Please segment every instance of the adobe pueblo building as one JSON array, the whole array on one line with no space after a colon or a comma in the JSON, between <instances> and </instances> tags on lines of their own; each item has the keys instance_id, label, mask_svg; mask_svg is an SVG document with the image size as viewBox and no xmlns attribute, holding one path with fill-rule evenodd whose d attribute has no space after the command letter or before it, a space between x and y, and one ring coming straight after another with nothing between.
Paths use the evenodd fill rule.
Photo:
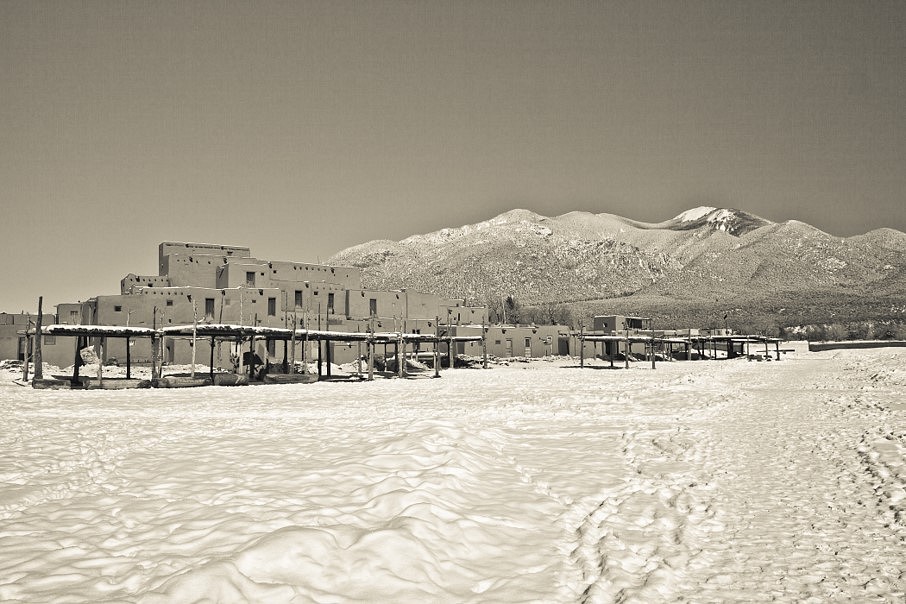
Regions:
<instances>
[{"instance_id":1,"label":"adobe pueblo building","mask_svg":"<svg viewBox=\"0 0 906 604\"><path fill-rule=\"evenodd\" d=\"M365 333L369 331L436 334L439 321L447 333L471 325L477 335L488 321L486 308L466 306L465 302L412 291L377 291L362 288L362 269L296 262L262 260L254 257L248 247L186 242L163 242L159 246L157 275L127 274L121 281L119 295L100 295L83 302L57 305L57 324L113 326L159 329L194 324L224 324L255 327ZM63 367L73 362L74 337L44 337L43 360ZM190 339L164 336L160 354L162 363L178 364L189 363L193 357ZM278 363L287 358L284 344L277 339L261 338L255 351L263 361ZM352 362L359 354L355 344L331 342L328 356L334 363ZM134 363L152 362L152 346L149 338L136 338L131 341L130 357ZM104 362L126 358L126 338L107 338L102 347ZM198 339L194 356L202 363L211 358L211 343ZM233 363L227 351L219 350L213 356L218 367L229 368ZM299 343L294 359L311 358ZM459 342L460 348L468 348L475 343Z\"/></svg>"}]
</instances>

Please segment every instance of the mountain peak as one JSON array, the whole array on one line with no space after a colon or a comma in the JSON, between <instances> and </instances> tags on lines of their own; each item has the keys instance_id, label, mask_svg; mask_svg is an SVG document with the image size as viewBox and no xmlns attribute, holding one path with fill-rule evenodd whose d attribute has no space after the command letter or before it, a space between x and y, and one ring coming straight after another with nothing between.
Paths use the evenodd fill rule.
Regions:
<instances>
[{"instance_id":1,"label":"mountain peak","mask_svg":"<svg viewBox=\"0 0 906 604\"><path fill-rule=\"evenodd\" d=\"M488 222L499 224L527 221L532 222L544 220L547 218L529 210L517 208L500 214Z\"/></svg>"},{"instance_id":2,"label":"mountain peak","mask_svg":"<svg viewBox=\"0 0 906 604\"><path fill-rule=\"evenodd\" d=\"M699 220L717 210L717 208L709 206L700 206L683 212L674 218L675 221L682 222L687 222Z\"/></svg>"},{"instance_id":3,"label":"mountain peak","mask_svg":"<svg viewBox=\"0 0 906 604\"><path fill-rule=\"evenodd\" d=\"M701 206L686 211L660 226L674 230L692 230L704 227L714 231L720 231L737 237L761 227L773 224L769 221L754 215L731 208L717 208L709 206Z\"/></svg>"}]
</instances>

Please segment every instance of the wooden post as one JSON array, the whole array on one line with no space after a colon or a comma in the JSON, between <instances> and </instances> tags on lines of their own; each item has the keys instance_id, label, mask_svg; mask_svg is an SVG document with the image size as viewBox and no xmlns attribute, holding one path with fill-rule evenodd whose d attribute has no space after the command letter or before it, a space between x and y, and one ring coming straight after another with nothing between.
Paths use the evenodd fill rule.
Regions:
<instances>
[{"instance_id":1,"label":"wooden post","mask_svg":"<svg viewBox=\"0 0 906 604\"><path fill-rule=\"evenodd\" d=\"M331 377L332 373L331 368L332 357L331 344L329 339L325 339L324 344L326 355L327 377ZM325 314L324 329L325 331L329 331L330 327L329 318L330 309L328 308ZM319 305L319 322L320 320L320 303ZM319 356L320 354L320 347L319 349Z\"/></svg>"},{"instance_id":2,"label":"wooden post","mask_svg":"<svg viewBox=\"0 0 906 604\"><path fill-rule=\"evenodd\" d=\"M624 354L625 369L629 369L630 340L629 339L629 329L627 325L626 329L625 344L625 356Z\"/></svg>"},{"instance_id":3,"label":"wooden post","mask_svg":"<svg viewBox=\"0 0 906 604\"><path fill-rule=\"evenodd\" d=\"M192 342L191 373L191 377L195 379L196 365L197 325L198 318L197 313L197 301L193 295L191 299L193 306L193 319Z\"/></svg>"},{"instance_id":4,"label":"wooden post","mask_svg":"<svg viewBox=\"0 0 906 604\"><path fill-rule=\"evenodd\" d=\"M448 346L449 365L450 370L455 369L455 359L456 355L454 343L454 337L452 333L452 328L451 328L449 337Z\"/></svg>"},{"instance_id":5,"label":"wooden post","mask_svg":"<svg viewBox=\"0 0 906 604\"><path fill-rule=\"evenodd\" d=\"M98 358L98 364L97 375L98 383L99 387L103 384L103 355L104 351L103 340L99 339L97 356Z\"/></svg>"},{"instance_id":6,"label":"wooden post","mask_svg":"<svg viewBox=\"0 0 906 604\"><path fill-rule=\"evenodd\" d=\"M291 335L291 366L289 371L291 374L295 373L295 365L296 343L295 335L298 324L296 312L296 308L294 306L293 315L293 329Z\"/></svg>"},{"instance_id":7,"label":"wooden post","mask_svg":"<svg viewBox=\"0 0 906 604\"><path fill-rule=\"evenodd\" d=\"M250 346L249 350L250 354L248 369L248 375L250 381L254 379L255 367L255 335L250 335Z\"/></svg>"},{"instance_id":8,"label":"wooden post","mask_svg":"<svg viewBox=\"0 0 906 604\"><path fill-rule=\"evenodd\" d=\"M213 384L214 376L214 372L215 350L215 336L212 336L211 339L210 362L210 377Z\"/></svg>"},{"instance_id":9,"label":"wooden post","mask_svg":"<svg viewBox=\"0 0 906 604\"><path fill-rule=\"evenodd\" d=\"M404 367L405 361L402 357L405 352L404 343L403 337L401 332L397 334L396 353L397 371L397 375L400 379L404 376L405 372Z\"/></svg>"},{"instance_id":10,"label":"wooden post","mask_svg":"<svg viewBox=\"0 0 906 604\"><path fill-rule=\"evenodd\" d=\"M160 337L157 331L156 322L157 306L153 306L153 318L152 322L154 333L152 334L151 351L151 371L153 380L159 379L158 363L158 359L160 344Z\"/></svg>"},{"instance_id":11,"label":"wooden post","mask_svg":"<svg viewBox=\"0 0 906 604\"><path fill-rule=\"evenodd\" d=\"M368 362L368 380L373 382L374 376L374 336L373 332L370 332L368 338L367 344Z\"/></svg>"},{"instance_id":12,"label":"wooden post","mask_svg":"<svg viewBox=\"0 0 906 604\"><path fill-rule=\"evenodd\" d=\"M288 339L283 339L283 345L284 351L282 367L284 374L288 373L288 361L289 363L288 343ZM287 307L287 293L284 289L283 294L283 310L282 308L284 319L284 329L288 328L288 314L286 309ZM295 323L292 328L295 330Z\"/></svg>"},{"instance_id":13,"label":"wooden post","mask_svg":"<svg viewBox=\"0 0 906 604\"><path fill-rule=\"evenodd\" d=\"M483 366L483 370L488 368L487 338L488 329L486 326L484 318L483 317L482 326L482 344Z\"/></svg>"},{"instance_id":14,"label":"wooden post","mask_svg":"<svg viewBox=\"0 0 906 604\"><path fill-rule=\"evenodd\" d=\"M238 335L236 342L236 346L238 358L238 375L245 375L244 355L242 349L242 341L243 339L241 335Z\"/></svg>"},{"instance_id":15,"label":"wooden post","mask_svg":"<svg viewBox=\"0 0 906 604\"><path fill-rule=\"evenodd\" d=\"M73 385L79 383L79 378L80 368L82 361L80 352L81 352L83 337L81 336L76 336L75 355L73 366L73 374L71 382Z\"/></svg>"},{"instance_id":16,"label":"wooden post","mask_svg":"<svg viewBox=\"0 0 906 604\"><path fill-rule=\"evenodd\" d=\"M223 311L225 295L227 295L224 288L221 292L221 301L219 313L218 323L222 325L223 323ZM217 359L218 367L222 368L222 353L221 349L222 345L222 340L218 338L217 343Z\"/></svg>"},{"instance_id":17,"label":"wooden post","mask_svg":"<svg viewBox=\"0 0 906 604\"><path fill-rule=\"evenodd\" d=\"M779 341L777 341L776 343L775 341L776 351L776 360L779 361L780 359L780 354Z\"/></svg>"},{"instance_id":18,"label":"wooden post","mask_svg":"<svg viewBox=\"0 0 906 604\"><path fill-rule=\"evenodd\" d=\"M440 377L440 332L439 317L436 317L435 321L435 325L436 331L434 345L434 378Z\"/></svg>"},{"instance_id":19,"label":"wooden post","mask_svg":"<svg viewBox=\"0 0 906 604\"><path fill-rule=\"evenodd\" d=\"M303 336L303 345L301 350L302 362L302 370L303 374L308 374L307 351L309 347L308 332L307 328L303 328L305 329Z\"/></svg>"},{"instance_id":20,"label":"wooden post","mask_svg":"<svg viewBox=\"0 0 906 604\"><path fill-rule=\"evenodd\" d=\"M649 320L649 328L651 332L651 340L650 344L651 352L651 368L656 370L656 344L655 335L653 327L653 320Z\"/></svg>"},{"instance_id":21,"label":"wooden post","mask_svg":"<svg viewBox=\"0 0 906 604\"><path fill-rule=\"evenodd\" d=\"M357 340L357 359L356 363L357 371L357 375L360 377L362 373L361 359L362 355L362 344L361 340ZM358 323L356 326L356 333L359 333L360 329Z\"/></svg>"},{"instance_id":22,"label":"wooden post","mask_svg":"<svg viewBox=\"0 0 906 604\"><path fill-rule=\"evenodd\" d=\"M614 368L614 350L615 346L614 345L618 342L606 342L605 345L607 349L608 353L610 368Z\"/></svg>"},{"instance_id":23,"label":"wooden post","mask_svg":"<svg viewBox=\"0 0 906 604\"><path fill-rule=\"evenodd\" d=\"M580 331L578 341L580 352L580 368L584 368L584 326L580 323Z\"/></svg>"},{"instance_id":24,"label":"wooden post","mask_svg":"<svg viewBox=\"0 0 906 604\"><path fill-rule=\"evenodd\" d=\"M131 348L130 343L131 339L128 335L126 338L126 366L127 364L126 373L126 379L131 379Z\"/></svg>"},{"instance_id":25,"label":"wooden post","mask_svg":"<svg viewBox=\"0 0 906 604\"><path fill-rule=\"evenodd\" d=\"M36 331L33 362L34 364L34 379L40 380L43 379L43 370L42 341L43 337L42 333L43 307L43 296L40 296L38 302L38 312L36 320Z\"/></svg>"},{"instance_id":26,"label":"wooden post","mask_svg":"<svg viewBox=\"0 0 906 604\"><path fill-rule=\"evenodd\" d=\"M22 378L23 382L28 380L29 374L29 362L33 352L33 336L29 334L30 317L29 317L26 324L25 335L25 348L24 359L22 367L23 371Z\"/></svg>"},{"instance_id":27,"label":"wooden post","mask_svg":"<svg viewBox=\"0 0 906 604\"><path fill-rule=\"evenodd\" d=\"M322 356L322 343L323 341L320 334L317 341L318 351L318 357L317 366L318 378L319 382L323 377Z\"/></svg>"}]
</instances>

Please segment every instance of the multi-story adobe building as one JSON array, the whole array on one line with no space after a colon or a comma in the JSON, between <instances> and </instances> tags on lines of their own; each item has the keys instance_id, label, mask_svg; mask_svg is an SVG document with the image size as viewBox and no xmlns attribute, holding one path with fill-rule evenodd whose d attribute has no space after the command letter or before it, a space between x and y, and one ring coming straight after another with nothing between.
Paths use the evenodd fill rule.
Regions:
<instances>
[{"instance_id":1,"label":"multi-story adobe building","mask_svg":"<svg viewBox=\"0 0 906 604\"><path fill-rule=\"evenodd\" d=\"M363 289L361 268L295 262L262 260L254 257L248 247L186 242L164 242L158 247L158 275L128 274L120 281L120 294L96 296L85 302L57 305L57 321L61 323L143 327L161 327L205 323L289 327L352 332L368 330L434 334L439 321L443 327L487 324L486 308L466 306L465 302L407 290L383 291ZM74 356L73 338L57 338L43 347L45 361L62 366L72 363ZM192 358L191 341L164 337L162 353L164 363L186 363ZM262 359L280 363L284 357L284 345L275 341L262 341L257 352ZM102 345L104 359L125 359L126 339L111 338ZM130 354L134 362L151 361L151 342L147 339L132 340ZM331 344L334 363L353 360L358 353L355 344ZM212 352L210 342L199 341L196 357L201 360L207 360ZM226 368L230 362L228 352L219 351L215 362ZM306 351L299 350L295 358L301 358Z\"/></svg>"}]
</instances>

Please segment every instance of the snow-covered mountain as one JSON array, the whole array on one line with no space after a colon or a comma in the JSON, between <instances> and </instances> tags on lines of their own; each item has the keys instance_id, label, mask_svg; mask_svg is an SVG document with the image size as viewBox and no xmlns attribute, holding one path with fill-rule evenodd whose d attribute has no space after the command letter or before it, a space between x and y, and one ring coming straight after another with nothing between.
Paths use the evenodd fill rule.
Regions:
<instances>
[{"instance_id":1,"label":"snow-covered mountain","mask_svg":"<svg viewBox=\"0 0 906 604\"><path fill-rule=\"evenodd\" d=\"M660 223L645 223L606 213L573 212L550 218L519 208L479 223L412 236L398 242L384 240L365 243L339 252L329 262L362 267L367 287L394 289L408 287L481 304L511 295L526 305L596 301L614 312L663 312L668 306L680 314L693 307L707 313L734 305L752 305L762 309L815 308L816 301L829 300L819 312L836 317L834 305L845 298L844 306L857 314L862 307L870 315L906 313L894 307L906 305L906 234L888 228L849 238L835 237L799 221L776 223L739 210L702 206Z\"/></svg>"}]
</instances>

